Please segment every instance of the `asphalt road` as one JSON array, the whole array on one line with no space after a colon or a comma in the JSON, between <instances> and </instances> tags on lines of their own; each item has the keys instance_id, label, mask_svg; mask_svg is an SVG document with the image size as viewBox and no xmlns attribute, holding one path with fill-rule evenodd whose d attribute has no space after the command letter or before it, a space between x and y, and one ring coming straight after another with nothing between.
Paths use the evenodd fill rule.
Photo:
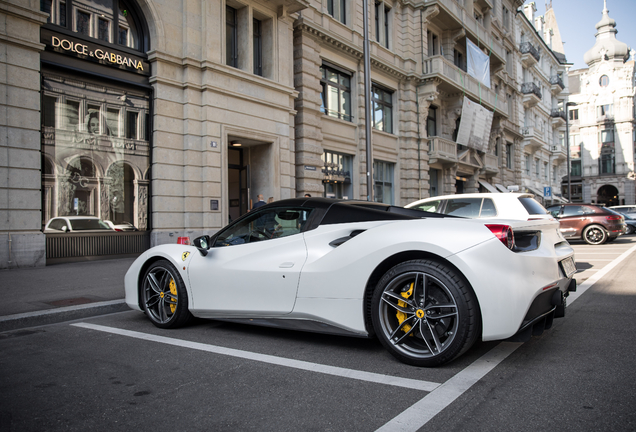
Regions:
<instances>
[{"instance_id":1,"label":"asphalt road","mask_svg":"<svg viewBox=\"0 0 636 432\"><path fill-rule=\"evenodd\" d=\"M569 304L565 318L556 320L552 329L526 343L480 343L451 365L430 369L407 366L395 361L376 341L279 330L202 320L189 327L172 331L158 330L139 312L130 311L71 322L0 333L0 431L173 430L238 431L372 431L377 430L468 431L636 431L636 400L632 386L636 379L636 362L633 345L636 303L636 237L627 237L603 246L575 245L580 290Z\"/></svg>"}]
</instances>

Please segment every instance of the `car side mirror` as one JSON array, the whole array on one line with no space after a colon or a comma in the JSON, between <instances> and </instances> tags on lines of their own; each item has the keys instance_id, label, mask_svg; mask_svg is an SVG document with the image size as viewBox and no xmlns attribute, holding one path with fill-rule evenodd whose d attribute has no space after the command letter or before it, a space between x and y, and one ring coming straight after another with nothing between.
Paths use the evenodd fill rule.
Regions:
<instances>
[{"instance_id":1,"label":"car side mirror","mask_svg":"<svg viewBox=\"0 0 636 432\"><path fill-rule=\"evenodd\" d=\"M68 227L65 225L62 227L61 228L62 232L66 232L68 231Z\"/></svg>"},{"instance_id":2,"label":"car side mirror","mask_svg":"<svg viewBox=\"0 0 636 432\"><path fill-rule=\"evenodd\" d=\"M211 240L209 236L208 235L204 235L196 238L193 241L193 246L194 246L198 249L202 256L207 256L209 250L211 246Z\"/></svg>"}]
</instances>

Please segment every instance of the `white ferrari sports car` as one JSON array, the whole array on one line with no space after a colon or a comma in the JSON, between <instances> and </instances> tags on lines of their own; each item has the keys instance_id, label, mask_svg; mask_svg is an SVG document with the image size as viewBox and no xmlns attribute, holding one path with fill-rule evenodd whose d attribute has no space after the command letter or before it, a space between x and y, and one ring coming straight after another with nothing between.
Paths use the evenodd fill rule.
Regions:
<instances>
[{"instance_id":1,"label":"white ferrari sports car","mask_svg":"<svg viewBox=\"0 0 636 432\"><path fill-rule=\"evenodd\" d=\"M167 244L148 249L135 261L125 276L126 303L132 308L144 312L154 325L161 328L177 328L196 317L363 337L377 337L390 353L403 362L418 366L434 366L448 362L467 351L476 340L525 340L551 327L554 317L564 316L567 294L576 288L573 250L560 234L558 222L551 220L511 221L459 218L377 203L316 198L297 198L270 203L246 214L212 236L205 235L194 240L193 245Z\"/></svg>"}]
</instances>

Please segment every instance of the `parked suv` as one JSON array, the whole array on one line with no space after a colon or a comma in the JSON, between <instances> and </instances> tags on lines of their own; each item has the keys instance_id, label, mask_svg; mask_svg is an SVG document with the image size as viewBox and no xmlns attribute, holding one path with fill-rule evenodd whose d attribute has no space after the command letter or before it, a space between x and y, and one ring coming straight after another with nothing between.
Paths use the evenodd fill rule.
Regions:
<instances>
[{"instance_id":1,"label":"parked suv","mask_svg":"<svg viewBox=\"0 0 636 432\"><path fill-rule=\"evenodd\" d=\"M560 231L566 239L581 239L590 244L597 245L612 241L627 231L623 216L602 206L590 204L567 203L569 204L554 205L547 208L551 215L558 219L560 223Z\"/></svg>"},{"instance_id":2,"label":"parked suv","mask_svg":"<svg viewBox=\"0 0 636 432\"><path fill-rule=\"evenodd\" d=\"M633 216L636 215L636 205L621 205L619 206L615 206L607 207L614 211L618 212L622 214L629 214Z\"/></svg>"},{"instance_id":3,"label":"parked suv","mask_svg":"<svg viewBox=\"0 0 636 432\"><path fill-rule=\"evenodd\" d=\"M535 220L552 218L541 204L535 200L533 194L521 193L469 193L431 197L413 202L404 207L409 208L414 208L419 210L469 218L489 218L519 220Z\"/></svg>"}]
</instances>

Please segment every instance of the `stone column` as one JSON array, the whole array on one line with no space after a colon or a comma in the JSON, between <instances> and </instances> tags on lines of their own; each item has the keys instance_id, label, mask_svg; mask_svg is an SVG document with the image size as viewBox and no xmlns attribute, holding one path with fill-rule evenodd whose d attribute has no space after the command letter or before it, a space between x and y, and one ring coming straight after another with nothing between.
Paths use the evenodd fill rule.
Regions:
<instances>
[{"instance_id":1,"label":"stone column","mask_svg":"<svg viewBox=\"0 0 636 432\"><path fill-rule=\"evenodd\" d=\"M295 87L299 94L295 101L295 108L297 112L295 119L295 160L296 196L303 196L306 192L314 196L322 196L323 192L322 177L322 162L321 157L323 152L322 143L321 100L320 67L322 63L320 56L320 45L313 38L303 24L302 20L298 20L295 24L294 33L294 79Z\"/></svg>"},{"instance_id":2,"label":"stone column","mask_svg":"<svg viewBox=\"0 0 636 432\"><path fill-rule=\"evenodd\" d=\"M6 176L12 180L3 186L4 190L0 202L3 215L0 219L0 268L45 266L45 236L42 232L42 219L40 111L40 53L45 47L40 42L40 26L46 23L48 15L39 11L39 2L14 0L0 2L0 81L2 96L0 100L0 123L3 127L0 143L0 164L6 167Z\"/></svg>"}]
</instances>

